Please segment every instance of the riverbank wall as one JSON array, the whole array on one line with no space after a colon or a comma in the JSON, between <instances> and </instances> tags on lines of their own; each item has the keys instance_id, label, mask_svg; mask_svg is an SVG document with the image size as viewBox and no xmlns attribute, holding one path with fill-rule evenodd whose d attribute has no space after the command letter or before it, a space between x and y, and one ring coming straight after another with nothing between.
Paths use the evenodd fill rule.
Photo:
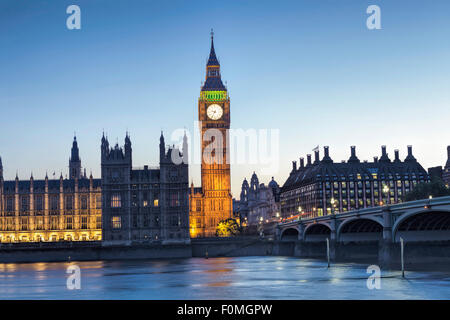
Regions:
<instances>
[{"instance_id":1,"label":"riverbank wall","mask_svg":"<svg viewBox=\"0 0 450 320\"><path fill-rule=\"evenodd\" d=\"M40 247L34 246L14 248L14 247L5 248L5 247L0 248L0 263L46 262L53 262L111 260L146 259L159 259L188 258L192 256L191 246L188 244L171 244L164 245L160 244L154 245L112 246L104 246L100 243L93 244L91 243L83 246L82 244L72 244L58 245L53 247L45 246Z\"/></svg>"},{"instance_id":2,"label":"riverbank wall","mask_svg":"<svg viewBox=\"0 0 450 320\"><path fill-rule=\"evenodd\" d=\"M99 242L73 243L47 243L24 245L14 245L0 246L0 263L47 262L143 259L171 259L197 257L205 258L251 256L295 256L293 257L327 260L327 247L325 241L317 242L291 241L276 241L272 239L262 239L254 237L240 237L238 238L220 238L192 239L191 244L135 244L131 246L106 246ZM401 265L400 243L369 242L349 243L336 243L330 242L330 263L351 262L371 264L375 264L385 268L400 269ZM404 252L404 264L406 269L429 267L433 268L437 265L450 265L450 241L438 241L436 242L411 242L405 243Z\"/></svg>"}]
</instances>

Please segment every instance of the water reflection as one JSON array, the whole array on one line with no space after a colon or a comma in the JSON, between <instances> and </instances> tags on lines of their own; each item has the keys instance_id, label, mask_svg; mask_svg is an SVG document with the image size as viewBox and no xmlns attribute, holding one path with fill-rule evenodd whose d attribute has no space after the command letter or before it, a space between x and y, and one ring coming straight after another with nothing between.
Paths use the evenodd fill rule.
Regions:
<instances>
[{"instance_id":1,"label":"water reflection","mask_svg":"<svg viewBox=\"0 0 450 320\"><path fill-rule=\"evenodd\" d=\"M429 273L407 272L407 280L402 279L398 272L382 271L381 290L368 290L366 284L367 280L366 265L344 264L336 264L327 269L326 262L288 257L242 257L238 258L199 258L172 260L118 261L107 261L15 264L0 264L0 298L5 299L427 299L446 299L450 297L450 273ZM81 290L70 290L66 289L67 267L74 264L81 268Z\"/></svg>"}]
</instances>

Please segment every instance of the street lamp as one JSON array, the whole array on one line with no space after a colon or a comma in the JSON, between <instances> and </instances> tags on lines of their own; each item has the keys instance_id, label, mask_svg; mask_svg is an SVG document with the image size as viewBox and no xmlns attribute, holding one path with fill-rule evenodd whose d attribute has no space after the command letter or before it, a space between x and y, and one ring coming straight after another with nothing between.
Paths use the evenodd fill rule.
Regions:
<instances>
[{"instance_id":1,"label":"street lamp","mask_svg":"<svg viewBox=\"0 0 450 320\"><path fill-rule=\"evenodd\" d=\"M332 214L334 214L334 210L335 202L336 202L334 198L335 197L331 198L330 202L331 204L331 208Z\"/></svg>"},{"instance_id":2,"label":"street lamp","mask_svg":"<svg viewBox=\"0 0 450 320\"><path fill-rule=\"evenodd\" d=\"M390 203L389 190L390 190L388 185L385 184L383 187L383 193L387 194L386 195L386 204L389 204Z\"/></svg>"}]
</instances>

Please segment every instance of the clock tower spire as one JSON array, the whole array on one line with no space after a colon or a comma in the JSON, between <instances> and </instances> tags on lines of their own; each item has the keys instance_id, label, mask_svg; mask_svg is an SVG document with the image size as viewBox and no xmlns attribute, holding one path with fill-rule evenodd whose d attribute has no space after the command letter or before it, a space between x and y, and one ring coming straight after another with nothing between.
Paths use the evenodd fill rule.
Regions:
<instances>
[{"instance_id":1,"label":"clock tower spire","mask_svg":"<svg viewBox=\"0 0 450 320\"><path fill-rule=\"evenodd\" d=\"M201 169L201 191L191 195L191 211L190 215L191 227L191 236L215 236L217 225L222 221L232 217L232 204L230 170L228 151L230 120L230 99L226 88L221 80L220 65L215 52L214 43L214 34L211 30L211 47L209 56L206 66L206 78L201 90L198 102L198 118L200 125L202 158Z\"/></svg>"}]
</instances>

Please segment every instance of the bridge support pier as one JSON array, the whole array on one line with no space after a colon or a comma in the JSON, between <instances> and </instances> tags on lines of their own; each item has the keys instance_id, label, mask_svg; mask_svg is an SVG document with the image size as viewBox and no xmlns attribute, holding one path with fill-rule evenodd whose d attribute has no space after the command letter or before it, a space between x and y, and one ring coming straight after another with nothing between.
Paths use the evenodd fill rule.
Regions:
<instances>
[{"instance_id":1,"label":"bridge support pier","mask_svg":"<svg viewBox=\"0 0 450 320\"><path fill-rule=\"evenodd\" d=\"M397 266L399 259L399 254L398 245L397 245L391 241L389 241L383 240L379 242L378 259L380 267L385 268L393 268Z\"/></svg>"}]
</instances>

